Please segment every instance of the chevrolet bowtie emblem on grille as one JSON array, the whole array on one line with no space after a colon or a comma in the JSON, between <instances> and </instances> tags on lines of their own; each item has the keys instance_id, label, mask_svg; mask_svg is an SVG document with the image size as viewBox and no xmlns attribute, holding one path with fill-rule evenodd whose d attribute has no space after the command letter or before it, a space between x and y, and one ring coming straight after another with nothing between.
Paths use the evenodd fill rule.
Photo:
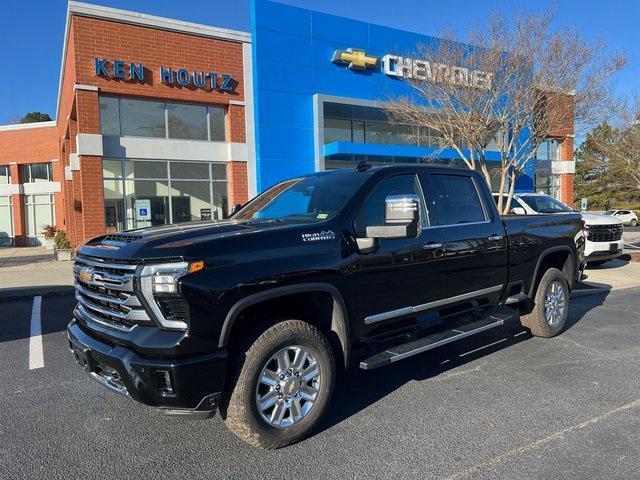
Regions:
<instances>
[{"instance_id":1,"label":"chevrolet bowtie emblem on grille","mask_svg":"<svg viewBox=\"0 0 640 480\"><path fill-rule=\"evenodd\" d=\"M88 284L92 282L93 278L93 270L94 269L86 267L88 268L82 268L79 273L79 277L81 281Z\"/></svg>"},{"instance_id":2,"label":"chevrolet bowtie emblem on grille","mask_svg":"<svg viewBox=\"0 0 640 480\"><path fill-rule=\"evenodd\" d=\"M336 50L331 61L338 64L348 64L347 68L351 69L362 70L375 67L378 62L378 57L371 56L367 56L364 50L349 48L345 50Z\"/></svg>"}]
</instances>

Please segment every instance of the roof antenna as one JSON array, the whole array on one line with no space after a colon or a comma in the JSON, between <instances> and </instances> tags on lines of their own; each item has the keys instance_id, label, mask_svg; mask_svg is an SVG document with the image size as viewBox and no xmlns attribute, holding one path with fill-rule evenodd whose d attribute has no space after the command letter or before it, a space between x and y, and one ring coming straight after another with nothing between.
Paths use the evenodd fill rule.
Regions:
<instances>
[{"instance_id":1,"label":"roof antenna","mask_svg":"<svg viewBox=\"0 0 640 480\"><path fill-rule=\"evenodd\" d=\"M358 172L363 172L371 168L371 165L366 162L366 160L361 160L357 165L355 169Z\"/></svg>"}]
</instances>

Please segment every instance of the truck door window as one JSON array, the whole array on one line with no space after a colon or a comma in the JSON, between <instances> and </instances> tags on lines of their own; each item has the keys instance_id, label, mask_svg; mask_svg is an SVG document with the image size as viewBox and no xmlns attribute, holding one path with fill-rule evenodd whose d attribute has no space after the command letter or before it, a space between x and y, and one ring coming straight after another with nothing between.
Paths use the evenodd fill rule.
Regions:
<instances>
[{"instance_id":1,"label":"truck door window","mask_svg":"<svg viewBox=\"0 0 640 480\"><path fill-rule=\"evenodd\" d=\"M483 222L487 220L485 212L475 184L472 177L464 175L433 174L432 177L436 191L436 202L438 206L438 218L441 225L452 225L479 222Z\"/></svg>"},{"instance_id":2,"label":"truck door window","mask_svg":"<svg viewBox=\"0 0 640 480\"><path fill-rule=\"evenodd\" d=\"M406 195L408 194L417 195L420 200L420 222L423 227L428 226L428 215L424 199L421 188L415 175L398 175L381 180L372 191L363 204L354 221L354 228L357 237L365 237L366 226L379 225L384 225L385 219L385 200L387 196L394 195Z\"/></svg>"}]
</instances>

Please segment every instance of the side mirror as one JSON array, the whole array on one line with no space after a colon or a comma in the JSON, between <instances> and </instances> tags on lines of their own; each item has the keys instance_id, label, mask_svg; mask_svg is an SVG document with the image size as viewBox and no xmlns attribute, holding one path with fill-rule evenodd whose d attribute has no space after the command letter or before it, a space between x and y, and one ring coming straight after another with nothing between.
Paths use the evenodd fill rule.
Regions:
<instances>
[{"instance_id":1,"label":"side mirror","mask_svg":"<svg viewBox=\"0 0 640 480\"><path fill-rule=\"evenodd\" d=\"M237 203L233 205L231 211L231 215L233 215L239 211L241 210L242 206L241 204Z\"/></svg>"},{"instance_id":2,"label":"side mirror","mask_svg":"<svg viewBox=\"0 0 640 480\"><path fill-rule=\"evenodd\" d=\"M522 207L516 207L512 208L510 213L517 215L525 215L526 213L525 209Z\"/></svg>"},{"instance_id":3,"label":"side mirror","mask_svg":"<svg viewBox=\"0 0 640 480\"><path fill-rule=\"evenodd\" d=\"M385 225L375 226L366 226L366 238L384 238L391 239L414 238L418 235L420 204L419 197L413 194L408 195L395 195L387 196L385 200Z\"/></svg>"}]
</instances>

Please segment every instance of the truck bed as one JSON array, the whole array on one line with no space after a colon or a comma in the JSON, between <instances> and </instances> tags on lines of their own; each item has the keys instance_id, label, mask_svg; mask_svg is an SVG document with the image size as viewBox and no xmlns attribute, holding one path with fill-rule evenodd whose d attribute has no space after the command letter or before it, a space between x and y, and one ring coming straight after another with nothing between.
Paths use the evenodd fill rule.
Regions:
<instances>
[{"instance_id":1,"label":"truck bed","mask_svg":"<svg viewBox=\"0 0 640 480\"><path fill-rule=\"evenodd\" d=\"M522 282L524 294L529 294L534 285L542 252L556 251L560 252L568 250L582 252L582 245L584 241L581 216L577 213L569 213L565 214L517 215L501 215L509 243L509 286ZM571 277L571 287L576 283L578 272L573 271Z\"/></svg>"}]
</instances>

